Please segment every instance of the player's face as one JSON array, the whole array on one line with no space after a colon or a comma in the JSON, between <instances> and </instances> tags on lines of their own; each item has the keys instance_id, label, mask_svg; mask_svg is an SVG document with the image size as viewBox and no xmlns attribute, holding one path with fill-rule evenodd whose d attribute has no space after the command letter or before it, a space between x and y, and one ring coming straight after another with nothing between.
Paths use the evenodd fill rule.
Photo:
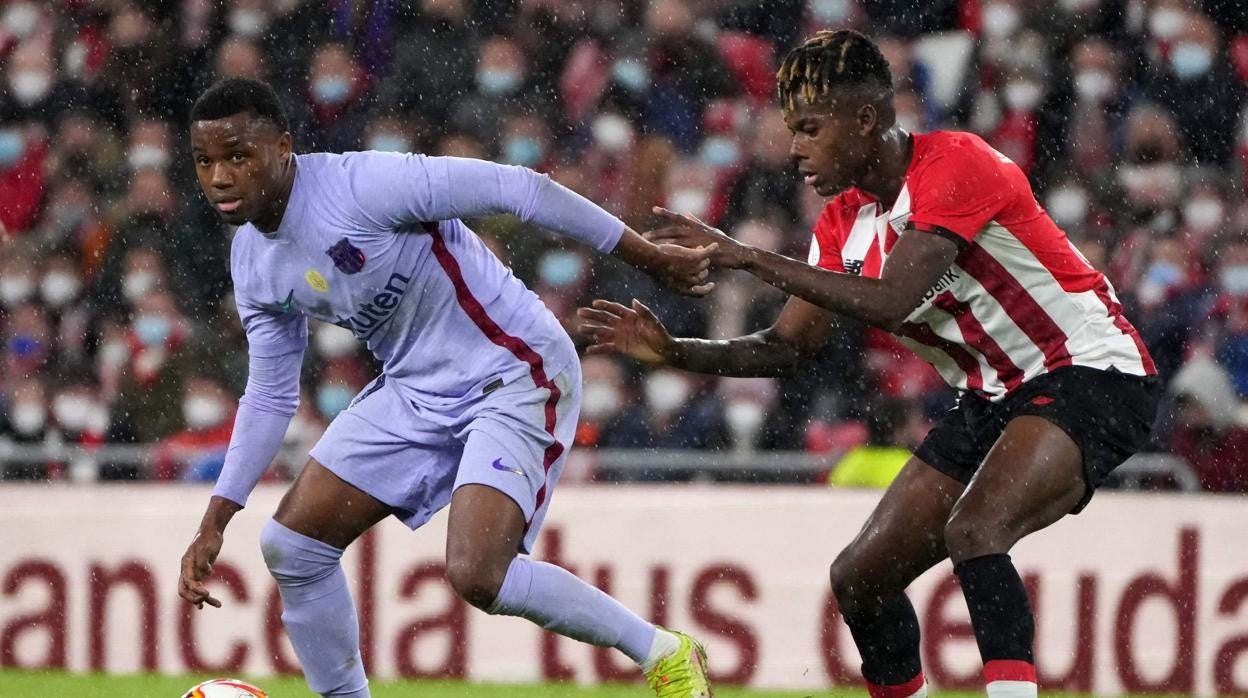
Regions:
<instances>
[{"instance_id":1,"label":"player's face","mask_svg":"<svg viewBox=\"0 0 1248 698\"><path fill-rule=\"evenodd\" d=\"M291 155L291 138L270 122L244 112L220 119L193 122L190 129L193 158L198 179L204 194L225 222L234 225L266 218L282 189L280 185Z\"/></svg>"},{"instance_id":2,"label":"player's face","mask_svg":"<svg viewBox=\"0 0 1248 698\"><path fill-rule=\"evenodd\" d=\"M784 114L786 124L793 135L790 153L804 182L824 198L831 197L856 184L860 178L867 160L869 142L866 136L869 130L863 130L855 113L844 113L850 110L824 104L813 105L799 98L792 110L786 110Z\"/></svg>"}]
</instances>

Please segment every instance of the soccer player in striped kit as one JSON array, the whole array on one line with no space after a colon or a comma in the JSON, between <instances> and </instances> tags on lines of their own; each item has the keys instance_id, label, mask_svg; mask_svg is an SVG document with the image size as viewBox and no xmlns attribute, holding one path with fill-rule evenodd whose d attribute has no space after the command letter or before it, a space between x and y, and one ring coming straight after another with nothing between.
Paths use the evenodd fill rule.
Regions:
<instances>
[{"instance_id":1,"label":"soccer player in striped kit","mask_svg":"<svg viewBox=\"0 0 1248 698\"><path fill-rule=\"evenodd\" d=\"M556 319L460 219L507 212L615 255L690 295L705 294L708 250L651 244L600 207L531 170L468 159L374 152L294 155L285 117L271 86L233 78L210 87L191 108L191 149L202 190L225 222L238 226L232 242L231 271L238 310L248 339L249 374L225 464L197 533L183 558L179 592L189 603L220 606L205 586L228 523L274 458L297 404L308 316L349 328L383 364L383 372L335 418L261 534L262 553L283 597L283 621L312 691L325 696L365 698L370 694L360 656L357 617L340 562L344 548L375 524L392 514L415 530L448 504L447 579L459 596L488 613L523 617L553 632L602 647L615 647L638 663L659 697L710 698L703 650L688 636L658 628L564 569L523 556L535 542L573 438L580 405L580 365L574 346Z\"/></svg>"},{"instance_id":2,"label":"soccer player in striped kit","mask_svg":"<svg viewBox=\"0 0 1248 698\"><path fill-rule=\"evenodd\" d=\"M780 99L793 137L791 152L803 181L829 200L815 227L808 264L745 246L691 217L665 212L672 224L652 237L695 247L719 244L712 265L744 270L792 295L771 328L724 342L671 337L646 307L599 301L580 312L583 329L595 343L590 351L617 351L648 362L727 376L772 375L793 369L824 342L836 314L848 315L895 333L962 393L958 405L935 427L885 494L859 534L830 567L832 589L863 658L862 672L874 697L925 696L917 618L903 590L922 572L951 557L970 610L990 697L1037 696L1033 651L1034 620L1024 588L1008 553L1019 539L1082 509L1109 472L1147 442L1161 389L1151 357L1104 276L1089 265L1036 201L1022 170L971 133L908 134L895 123L889 67L875 44L857 31L823 31L789 53L777 72Z\"/></svg>"}]
</instances>

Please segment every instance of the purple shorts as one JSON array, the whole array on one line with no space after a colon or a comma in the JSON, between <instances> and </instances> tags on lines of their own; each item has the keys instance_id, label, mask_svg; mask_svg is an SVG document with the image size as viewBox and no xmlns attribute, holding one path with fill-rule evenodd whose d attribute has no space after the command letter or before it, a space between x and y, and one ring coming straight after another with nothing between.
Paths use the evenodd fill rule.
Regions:
<instances>
[{"instance_id":1,"label":"purple shorts","mask_svg":"<svg viewBox=\"0 0 1248 698\"><path fill-rule=\"evenodd\" d=\"M551 377L546 387L538 386L530 375L497 387L453 410L431 410L405 398L384 374L363 390L350 407L335 418L309 455L343 480L394 508L396 517L415 530L448 504L455 489L466 484L482 484L503 492L519 505L528 524L522 546L527 553L534 543L575 435L580 406L581 380L579 363L575 360Z\"/></svg>"}]
</instances>

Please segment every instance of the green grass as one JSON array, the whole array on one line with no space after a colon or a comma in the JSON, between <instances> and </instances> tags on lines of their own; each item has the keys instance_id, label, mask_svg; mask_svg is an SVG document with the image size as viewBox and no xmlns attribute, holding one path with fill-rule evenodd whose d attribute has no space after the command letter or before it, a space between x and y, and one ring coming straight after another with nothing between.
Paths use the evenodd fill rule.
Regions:
<instances>
[{"instance_id":1,"label":"green grass","mask_svg":"<svg viewBox=\"0 0 1248 698\"><path fill-rule=\"evenodd\" d=\"M173 677L142 675L69 674L62 672L36 672L0 670L0 696L6 698L178 698L192 685L209 677ZM548 684L513 686L455 682L372 682L373 698L644 698L651 695L643 685L584 687L562 684ZM765 691L723 687L715 690L716 698L856 698L867 696L865 691L849 689L828 689L816 691ZM300 678L261 678L254 681L275 698L312 697ZM941 698L980 698L983 694L936 691L935 695ZM1059 694L1044 694L1051 698ZM1155 695L1148 698L1165 698Z\"/></svg>"}]
</instances>

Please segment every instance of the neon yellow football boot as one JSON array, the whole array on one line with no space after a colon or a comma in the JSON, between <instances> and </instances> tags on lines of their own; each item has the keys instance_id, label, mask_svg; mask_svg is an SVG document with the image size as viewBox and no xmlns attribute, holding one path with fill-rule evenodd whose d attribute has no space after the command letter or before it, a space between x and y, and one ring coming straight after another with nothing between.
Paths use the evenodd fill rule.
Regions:
<instances>
[{"instance_id":1,"label":"neon yellow football boot","mask_svg":"<svg viewBox=\"0 0 1248 698\"><path fill-rule=\"evenodd\" d=\"M648 684L659 698L712 698L713 694L706 673L707 660L705 651L701 644L689 636L678 632L670 631L679 638L680 644L677 650L660 660L646 675Z\"/></svg>"}]
</instances>

